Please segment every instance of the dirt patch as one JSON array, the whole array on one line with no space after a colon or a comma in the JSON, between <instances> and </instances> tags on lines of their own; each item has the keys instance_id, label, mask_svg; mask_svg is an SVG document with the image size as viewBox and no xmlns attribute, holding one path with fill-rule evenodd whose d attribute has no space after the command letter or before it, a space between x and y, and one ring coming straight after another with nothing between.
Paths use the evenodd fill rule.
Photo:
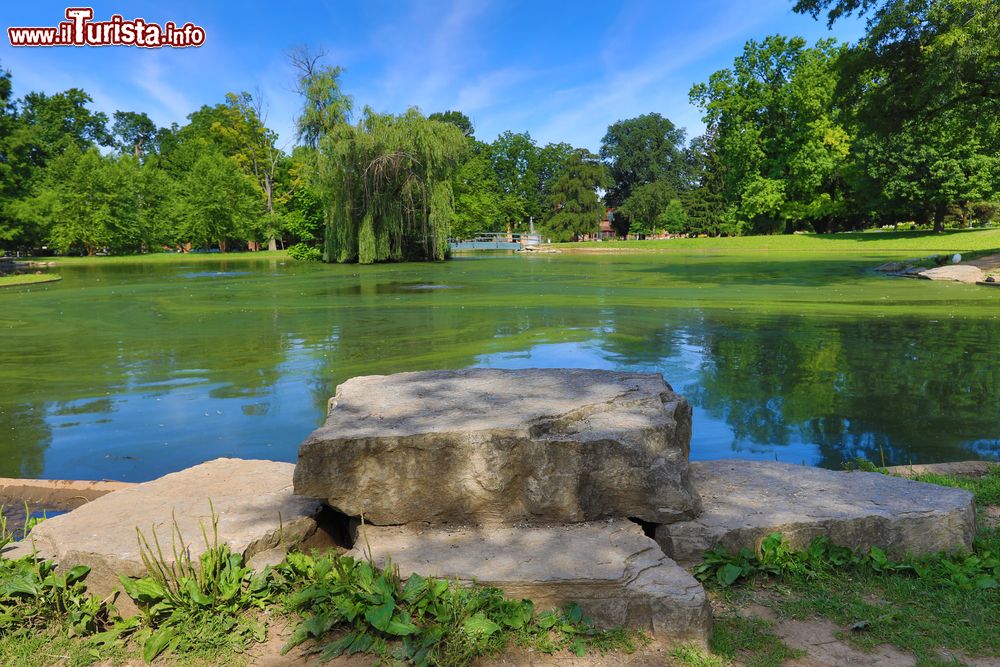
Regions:
<instances>
[{"instance_id":1,"label":"dirt patch","mask_svg":"<svg viewBox=\"0 0 1000 667\"><path fill-rule=\"evenodd\" d=\"M790 647L806 651L807 655L786 663L791 666L800 667L848 667L852 666L907 667L917 663L914 657L891 646L880 646L870 653L862 651L836 636L843 629L826 619L794 620L785 619L775 623L774 632Z\"/></svg>"},{"instance_id":2,"label":"dirt patch","mask_svg":"<svg viewBox=\"0 0 1000 667\"><path fill-rule=\"evenodd\" d=\"M1000 253L993 254L977 258L963 263L978 267L986 273L1000 272Z\"/></svg>"}]
</instances>

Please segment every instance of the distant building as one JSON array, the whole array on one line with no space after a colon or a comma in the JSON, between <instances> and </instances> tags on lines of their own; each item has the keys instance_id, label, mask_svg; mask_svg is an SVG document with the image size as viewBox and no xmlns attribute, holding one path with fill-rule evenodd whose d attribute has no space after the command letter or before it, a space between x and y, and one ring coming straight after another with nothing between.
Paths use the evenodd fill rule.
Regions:
<instances>
[{"instance_id":1,"label":"distant building","mask_svg":"<svg viewBox=\"0 0 1000 667\"><path fill-rule=\"evenodd\" d=\"M606 208L604 216L600 219L597 233L589 234L584 234L580 239L585 241L600 240L608 240L616 238L616 233L612 224L614 217L614 208Z\"/></svg>"}]
</instances>

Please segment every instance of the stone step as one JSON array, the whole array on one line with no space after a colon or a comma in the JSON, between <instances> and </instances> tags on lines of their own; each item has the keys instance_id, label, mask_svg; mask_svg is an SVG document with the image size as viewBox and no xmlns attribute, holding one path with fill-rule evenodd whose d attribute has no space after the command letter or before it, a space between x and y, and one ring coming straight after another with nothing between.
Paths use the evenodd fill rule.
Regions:
<instances>
[{"instance_id":1,"label":"stone step","mask_svg":"<svg viewBox=\"0 0 1000 667\"><path fill-rule=\"evenodd\" d=\"M833 471L784 463L737 460L724 460L691 463L692 480L703 502L703 512L693 520L658 526L655 538L666 554L683 563L699 561L706 550L721 547L733 552L745 547L755 549L768 534L779 531L795 548L803 548L816 536L825 535L836 544L863 551L875 545L896 556L971 549L975 528L974 500L969 492L876 473Z\"/></svg>"},{"instance_id":2,"label":"stone step","mask_svg":"<svg viewBox=\"0 0 1000 667\"><path fill-rule=\"evenodd\" d=\"M703 588L690 574L666 556L652 539L645 536L639 526L625 519L563 525L502 527L361 526L354 548L348 554L361 560L370 554L375 563L384 567L391 561L404 577L414 572L427 576L473 581L503 589L509 598L533 600L537 611L561 607L575 601L600 627L631 627L649 630L658 640L705 643L711 628L711 611Z\"/></svg>"},{"instance_id":3,"label":"stone step","mask_svg":"<svg viewBox=\"0 0 1000 667\"><path fill-rule=\"evenodd\" d=\"M93 568L87 580L88 590L103 596L119 588L118 575L143 576L146 572L140 553L137 528L153 546L154 530L166 561L173 562L172 530L175 524L193 559L197 559L206 549L202 528L212 541L212 507L218 520L218 540L248 558L278 546L293 546L316 530L315 516L321 507L318 501L292 495L293 464L259 460L217 459L144 483L128 486L98 498L70 512L45 520L34 528L27 539L8 548L3 555L11 559L30 554L34 547L41 557L72 565L86 565Z\"/></svg>"},{"instance_id":4,"label":"stone step","mask_svg":"<svg viewBox=\"0 0 1000 667\"><path fill-rule=\"evenodd\" d=\"M614 517L633 517L656 523L667 523L695 516L700 506L687 478L692 411L684 398L673 392L660 375L587 370L545 369L512 370L469 369L356 377L337 387L326 422L301 445L295 475L295 493L324 500L347 516L361 516L372 524L393 525L414 522L473 524L531 522L579 522Z\"/></svg>"}]
</instances>

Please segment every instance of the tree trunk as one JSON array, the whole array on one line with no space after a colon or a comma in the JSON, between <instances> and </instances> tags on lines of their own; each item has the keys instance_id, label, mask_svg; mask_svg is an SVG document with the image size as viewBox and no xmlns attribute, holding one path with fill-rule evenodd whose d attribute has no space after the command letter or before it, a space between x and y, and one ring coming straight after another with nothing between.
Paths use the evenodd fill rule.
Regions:
<instances>
[{"instance_id":1,"label":"tree trunk","mask_svg":"<svg viewBox=\"0 0 1000 667\"><path fill-rule=\"evenodd\" d=\"M265 174L264 183L264 187L266 198L266 208L269 219L273 220L273 181L270 174ZM273 252L277 250L277 245L274 236L271 236L268 240L268 250Z\"/></svg>"},{"instance_id":2,"label":"tree trunk","mask_svg":"<svg viewBox=\"0 0 1000 667\"><path fill-rule=\"evenodd\" d=\"M936 204L934 211L934 231L939 232L943 231L943 226L946 207L944 204Z\"/></svg>"}]
</instances>

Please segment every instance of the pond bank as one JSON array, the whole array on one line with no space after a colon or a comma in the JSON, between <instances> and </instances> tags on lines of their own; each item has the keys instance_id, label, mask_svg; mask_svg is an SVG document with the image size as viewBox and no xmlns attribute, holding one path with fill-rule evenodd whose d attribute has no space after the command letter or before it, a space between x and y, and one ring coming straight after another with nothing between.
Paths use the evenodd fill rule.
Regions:
<instances>
[{"instance_id":1,"label":"pond bank","mask_svg":"<svg viewBox=\"0 0 1000 667\"><path fill-rule=\"evenodd\" d=\"M28 285L33 285L54 282L62 280L62 276L55 274L31 273L24 273L20 274L0 274L0 288L5 287L14 287Z\"/></svg>"},{"instance_id":2,"label":"pond bank","mask_svg":"<svg viewBox=\"0 0 1000 667\"><path fill-rule=\"evenodd\" d=\"M983 255L975 253L974 258L963 261L960 253L928 256L888 262L878 266L875 270L892 276L942 281L952 281L991 287L1000 285L1000 252Z\"/></svg>"}]
</instances>

